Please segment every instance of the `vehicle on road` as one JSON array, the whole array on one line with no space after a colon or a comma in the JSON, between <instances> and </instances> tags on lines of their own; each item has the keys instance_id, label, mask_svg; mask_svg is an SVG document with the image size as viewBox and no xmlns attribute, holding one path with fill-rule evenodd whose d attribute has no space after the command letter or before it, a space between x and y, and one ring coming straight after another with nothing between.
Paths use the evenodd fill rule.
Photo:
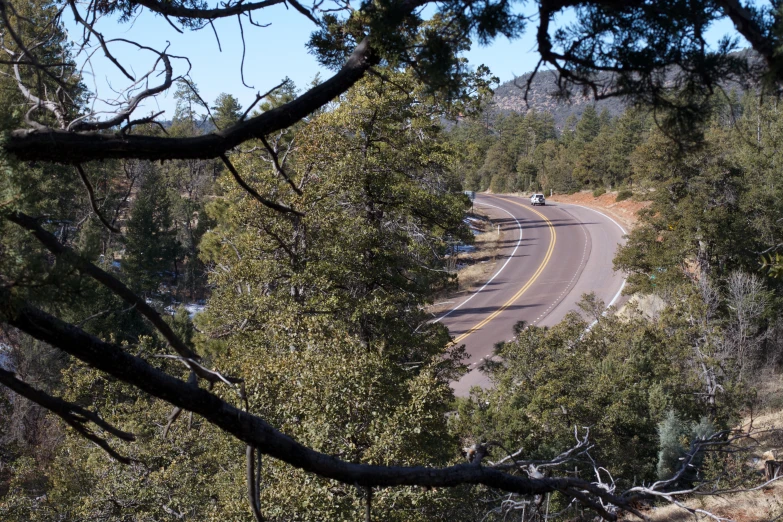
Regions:
<instances>
[{"instance_id":1,"label":"vehicle on road","mask_svg":"<svg viewBox=\"0 0 783 522\"><path fill-rule=\"evenodd\" d=\"M545 205L545 199L544 194L533 194L530 199L530 201L533 206L538 205Z\"/></svg>"}]
</instances>

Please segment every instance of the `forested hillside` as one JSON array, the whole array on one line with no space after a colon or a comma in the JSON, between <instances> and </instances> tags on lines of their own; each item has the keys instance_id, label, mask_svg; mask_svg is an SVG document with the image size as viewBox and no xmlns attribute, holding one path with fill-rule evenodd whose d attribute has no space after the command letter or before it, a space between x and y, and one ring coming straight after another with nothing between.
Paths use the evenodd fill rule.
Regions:
<instances>
[{"instance_id":1,"label":"forested hillside","mask_svg":"<svg viewBox=\"0 0 783 522\"><path fill-rule=\"evenodd\" d=\"M606 108L599 115L593 105L587 105L581 117L569 116L562 130L557 129L553 116L549 113L532 111L525 114L512 113L465 119L449 130L449 139L461 153L457 169L467 190L490 190L494 192L523 192L543 190L568 193L588 188L615 189L633 182L632 156L637 147L646 139L655 124L651 117L643 111L629 110L614 118Z\"/></svg>"},{"instance_id":2,"label":"forested hillside","mask_svg":"<svg viewBox=\"0 0 783 522\"><path fill-rule=\"evenodd\" d=\"M661 154L666 154L664 144L678 141L665 129L661 128L652 112L642 109L628 109L614 117L606 107L599 114L594 105L586 105L581 117L569 116L562 129L558 129L552 115L546 112L495 114L490 108L476 117L462 119L449 130L449 139L461 153L458 169L466 189L499 192L526 192L539 190L569 193L581 190L635 190L643 199L660 179ZM702 131L704 138L697 143L681 143L676 153L669 152L671 160L686 156L689 148L696 150L716 139L716 132L732 133L737 139L724 138L725 153L737 157L746 155L744 151L749 140L759 143L776 135L774 131L764 132L763 125L774 127L774 102L761 103L759 95L748 93L741 96L734 90L725 97L716 97L711 106L704 110L710 115ZM628 197L632 194L625 191L623 197Z\"/></svg>"},{"instance_id":3,"label":"forested hillside","mask_svg":"<svg viewBox=\"0 0 783 522\"><path fill-rule=\"evenodd\" d=\"M780 180L783 121L773 87L783 83L778 10L726 2L532 2L538 16L522 17L511 2L313 2L193 2L189 0L98 2L0 0L0 352L0 520L13 522L210 520L339 521L568 521L640 519L662 503L713 518L682 503L689 498L768 487L752 459L759 442L779 440L744 421L759 410L759 389L780 380L783 367L783 188ZM658 301L655 314L631 307L621 315L605 314L605 304L587 293L576 312L551 329L516 324L514 339L495 345L496 356L481 364L494 386L456 400L450 384L467 370L464 350L426 308L456 285L449 259L457 243L470 243L468 190L569 192L586 189L651 201L614 263L628 275L627 291ZM212 31L220 48L220 19L239 23L238 81L257 56L285 44L249 45L245 31L264 31L266 8L313 23L307 48L333 75L298 87L282 72L245 107L229 92L205 101L190 73L198 58L130 39L123 30L145 13L164 21L175 36L188 31ZM543 65L558 69L560 95L601 87L607 77L633 111L590 105L564 121L544 110L517 114L491 108L491 73L467 66L463 55L472 43L520 37L533 24ZM748 63L731 37L707 47L703 31L725 17L761 57ZM722 98L712 95L731 78L752 81L760 89ZM110 100L96 92L105 65L130 84L109 80ZM176 113L147 112L164 92L175 96ZM758 522L783 515L772 503ZM149 59L141 73L128 49ZM576 16L565 27L552 27L563 14Z\"/></svg>"}]
</instances>

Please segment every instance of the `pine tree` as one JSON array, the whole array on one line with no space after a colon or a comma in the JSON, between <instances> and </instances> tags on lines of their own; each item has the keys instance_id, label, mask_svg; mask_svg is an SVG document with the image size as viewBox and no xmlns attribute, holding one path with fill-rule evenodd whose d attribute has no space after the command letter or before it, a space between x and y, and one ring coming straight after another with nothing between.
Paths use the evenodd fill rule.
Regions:
<instances>
[{"instance_id":1,"label":"pine tree","mask_svg":"<svg viewBox=\"0 0 783 522\"><path fill-rule=\"evenodd\" d=\"M594 105L587 105L579 121L576 125L575 132L575 139L583 143L589 143L599 134L601 127L601 121L599 118Z\"/></svg>"},{"instance_id":2,"label":"pine tree","mask_svg":"<svg viewBox=\"0 0 783 522\"><path fill-rule=\"evenodd\" d=\"M149 294L157 289L166 272L176 268L176 260L180 247L176 239L176 231L173 227L171 212L171 197L160 173L153 169L147 175L134 202L128 222L125 238L125 254L121 265L131 286L138 291Z\"/></svg>"},{"instance_id":3,"label":"pine tree","mask_svg":"<svg viewBox=\"0 0 783 522\"><path fill-rule=\"evenodd\" d=\"M229 94L221 93L216 99L212 108L213 116L215 124L219 129L224 129L236 123L242 115L241 106L236 98Z\"/></svg>"}]
</instances>

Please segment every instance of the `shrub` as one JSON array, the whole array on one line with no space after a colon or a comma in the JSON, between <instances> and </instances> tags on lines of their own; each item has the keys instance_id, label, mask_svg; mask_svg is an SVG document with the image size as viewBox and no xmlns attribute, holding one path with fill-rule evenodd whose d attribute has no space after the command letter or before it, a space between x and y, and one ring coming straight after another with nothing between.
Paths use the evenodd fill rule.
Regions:
<instances>
[{"instance_id":1,"label":"shrub","mask_svg":"<svg viewBox=\"0 0 783 522\"><path fill-rule=\"evenodd\" d=\"M594 189L592 193L594 198L596 198L606 193L606 189L604 187L601 187Z\"/></svg>"},{"instance_id":2,"label":"shrub","mask_svg":"<svg viewBox=\"0 0 783 522\"><path fill-rule=\"evenodd\" d=\"M664 420L658 425L659 445L659 451L657 468L658 478L663 481L674 475L679 466L679 462L684 453L682 440L688 431L687 425L676 415L674 411L670 410Z\"/></svg>"},{"instance_id":3,"label":"shrub","mask_svg":"<svg viewBox=\"0 0 783 522\"><path fill-rule=\"evenodd\" d=\"M616 201L620 201L628 199L632 197L634 193L630 190L625 189L627 190L620 190L617 195L616 200Z\"/></svg>"},{"instance_id":4,"label":"shrub","mask_svg":"<svg viewBox=\"0 0 783 522\"><path fill-rule=\"evenodd\" d=\"M658 424L659 446L657 470L659 480L665 480L671 478L678 470L682 464L681 460L685 455L689 444L696 439L706 439L715 433L715 427L709 419L703 416L698 423L683 421L674 411L670 410L664 420ZM695 473L701 466L704 460L704 453L699 453L691 463L691 467L679 482L691 482L696 479Z\"/></svg>"}]
</instances>

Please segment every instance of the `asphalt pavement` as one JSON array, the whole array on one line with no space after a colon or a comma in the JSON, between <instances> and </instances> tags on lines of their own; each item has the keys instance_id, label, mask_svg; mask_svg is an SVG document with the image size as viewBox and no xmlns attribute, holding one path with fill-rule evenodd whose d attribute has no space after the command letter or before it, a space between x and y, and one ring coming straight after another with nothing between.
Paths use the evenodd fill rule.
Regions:
<instances>
[{"instance_id":1,"label":"asphalt pavement","mask_svg":"<svg viewBox=\"0 0 783 522\"><path fill-rule=\"evenodd\" d=\"M494 272L482 287L456 303L455 307L437 319L448 327L457 345L464 344L468 353L471 371L452 385L457 396L467 396L472 386L486 387L490 384L485 375L475 369L484 358L491 357L496 342L513 339L513 326L520 320L530 325L551 326L558 323L569 311L578 309L576 304L584 293L593 292L608 305L617 303L624 281L623 274L613 272L612 260L618 245L623 244L625 232L619 224L598 211L572 204L548 203L544 206L531 206L529 199L514 196L478 194L474 204L490 215L503 231L503 240Z\"/></svg>"}]
</instances>

